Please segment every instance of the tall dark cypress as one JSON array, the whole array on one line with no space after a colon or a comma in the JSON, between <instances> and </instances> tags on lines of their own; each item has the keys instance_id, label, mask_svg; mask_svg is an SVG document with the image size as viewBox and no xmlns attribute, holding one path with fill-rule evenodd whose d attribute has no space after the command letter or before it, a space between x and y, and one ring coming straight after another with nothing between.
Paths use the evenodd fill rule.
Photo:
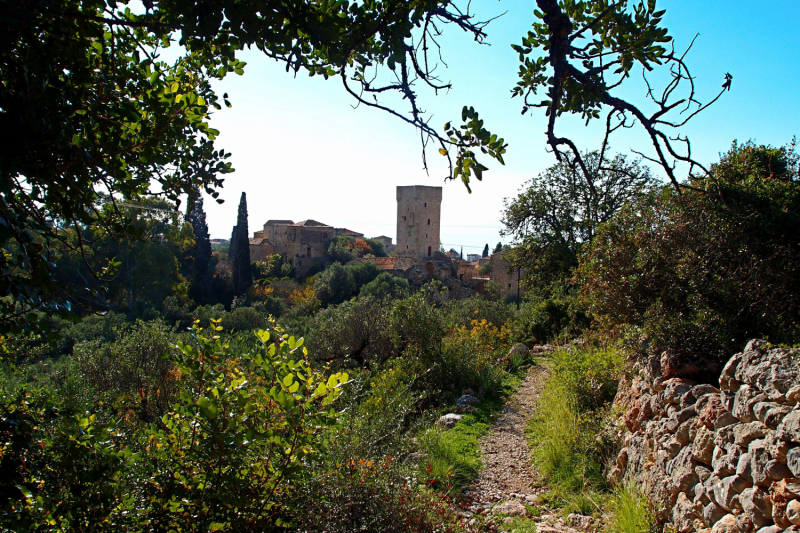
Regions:
<instances>
[{"instance_id":1,"label":"tall dark cypress","mask_svg":"<svg viewBox=\"0 0 800 533\"><path fill-rule=\"evenodd\" d=\"M187 214L186 219L192 226L195 237L195 244L193 252L192 277L192 282L197 285L201 284L206 278L212 253L210 241L210 236L206 220L206 215L204 211L202 197L198 190L198 195L193 207Z\"/></svg>"},{"instance_id":2,"label":"tall dark cypress","mask_svg":"<svg viewBox=\"0 0 800 533\"><path fill-rule=\"evenodd\" d=\"M230 246L229 260L232 262L232 269L233 273L232 278L235 293L238 295L243 295L252 283L252 277L250 260L248 218L246 199L246 195L243 191L239 206L236 226L233 229Z\"/></svg>"},{"instance_id":3,"label":"tall dark cypress","mask_svg":"<svg viewBox=\"0 0 800 533\"><path fill-rule=\"evenodd\" d=\"M485 258L489 256L489 247L488 243L487 243L484 248L483 252L482 253L482 258Z\"/></svg>"}]
</instances>

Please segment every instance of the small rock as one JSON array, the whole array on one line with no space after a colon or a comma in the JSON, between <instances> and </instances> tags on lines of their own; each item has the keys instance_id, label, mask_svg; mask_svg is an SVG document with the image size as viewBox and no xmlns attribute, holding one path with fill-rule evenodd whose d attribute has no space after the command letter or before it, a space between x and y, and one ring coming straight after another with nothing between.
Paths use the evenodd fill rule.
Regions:
<instances>
[{"instance_id":1,"label":"small rock","mask_svg":"<svg viewBox=\"0 0 800 533\"><path fill-rule=\"evenodd\" d=\"M800 411L796 410L786 416L777 428L777 437L784 441L800 443Z\"/></svg>"},{"instance_id":2,"label":"small rock","mask_svg":"<svg viewBox=\"0 0 800 533\"><path fill-rule=\"evenodd\" d=\"M786 417L791 411L791 407L787 405L779 405L774 407L767 412L765 420L765 425L772 429L776 429L778 426Z\"/></svg>"},{"instance_id":3,"label":"small rock","mask_svg":"<svg viewBox=\"0 0 800 533\"><path fill-rule=\"evenodd\" d=\"M754 525L752 521L745 513L740 513L742 514L737 515L737 528L743 533L749 533L753 531Z\"/></svg>"},{"instance_id":4,"label":"small rock","mask_svg":"<svg viewBox=\"0 0 800 533\"><path fill-rule=\"evenodd\" d=\"M744 511L756 527L763 527L771 523L772 507L772 503L768 492L759 487L751 487L743 490L740 495L740 502Z\"/></svg>"},{"instance_id":5,"label":"small rock","mask_svg":"<svg viewBox=\"0 0 800 533\"><path fill-rule=\"evenodd\" d=\"M696 460L707 465L710 465L712 461L714 449L714 433L705 426L701 426L695 435L695 439L692 445L692 457Z\"/></svg>"},{"instance_id":6,"label":"small rock","mask_svg":"<svg viewBox=\"0 0 800 533\"><path fill-rule=\"evenodd\" d=\"M477 397L473 396L465 395L461 395L456 402L456 407L465 407L474 405L480 403L480 401Z\"/></svg>"},{"instance_id":7,"label":"small rock","mask_svg":"<svg viewBox=\"0 0 800 533\"><path fill-rule=\"evenodd\" d=\"M765 467L765 472L767 476L774 480L780 480L785 478L792 477L793 474L788 467L784 464L773 459L768 461Z\"/></svg>"},{"instance_id":8,"label":"small rock","mask_svg":"<svg viewBox=\"0 0 800 533\"><path fill-rule=\"evenodd\" d=\"M728 513L713 501L704 507L703 512L703 518L707 524L714 524Z\"/></svg>"},{"instance_id":9,"label":"small rock","mask_svg":"<svg viewBox=\"0 0 800 533\"><path fill-rule=\"evenodd\" d=\"M571 513L567 519L567 523L572 527L581 530L586 530L590 528L592 524L592 517L575 513Z\"/></svg>"},{"instance_id":10,"label":"small rock","mask_svg":"<svg viewBox=\"0 0 800 533\"><path fill-rule=\"evenodd\" d=\"M449 428L453 427L457 422L463 418L463 415L450 413L440 417L438 421L439 425Z\"/></svg>"},{"instance_id":11,"label":"small rock","mask_svg":"<svg viewBox=\"0 0 800 533\"><path fill-rule=\"evenodd\" d=\"M740 530L738 529L736 517L732 514L728 514L724 516L714 524L711 530L711 533L740 533Z\"/></svg>"},{"instance_id":12,"label":"small rock","mask_svg":"<svg viewBox=\"0 0 800 533\"><path fill-rule=\"evenodd\" d=\"M738 446L747 447L751 441L764 437L769 430L766 425L758 421L748 423L738 424L733 429L734 441Z\"/></svg>"},{"instance_id":13,"label":"small rock","mask_svg":"<svg viewBox=\"0 0 800 533\"><path fill-rule=\"evenodd\" d=\"M789 522L794 525L800 525L800 501L796 500L792 500L787 504L786 511L786 517Z\"/></svg>"},{"instance_id":14,"label":"small rock","mask_svg":"<svg viewBox=\"0 0 800 533\"><path fill-rule=\"evenodd\" d=\"M732 510L734 506L733 498L750 485L748 481L741 476L732 475L724 478L717 484L713 488L716 503L728 511Z\"/></svg>"},{"instance_id":15,"label":"small rock","mask_svg":"<svg viewBox=\"0 0 800 533\"><path fill-rule=\"evenodd\" d=\"M513 500L509 500L492 507L492 514L499 514L511 516L527 516L528 512L524 505L518 501Z\"/></svg>"},{"instance_id":16,"label":"small rock","mask_svg":"<svg viewBox=\"0 0 800 533\"><path fill-rule=\"evenodd\" d=\"M789 405L796 405L800 400L800 385L797 385L790 388L785 395L786 399L786 403Z\"/></svg>"},{"instance_id":17,"label":"small rock","mask_svg":"<svg viewBox=\"0 0 800 533\"><path fill-rule=\"evenodd\" d=\"M524 357L528 355L531 351L523 344L517 342L510 350L507 356L509 360L514 356L520 356Z\"/></svg>"},{"instance_id":18,"label":"small rock","mask_svg":"<svg viewBox=\"0 0 800 533\"><path fill-rule=\"evenodd\" d=\"M789 450L786 454L786 459L787 465L789 469L795 477L800 477L800 447Z\"/></svg>"}]
</instances>

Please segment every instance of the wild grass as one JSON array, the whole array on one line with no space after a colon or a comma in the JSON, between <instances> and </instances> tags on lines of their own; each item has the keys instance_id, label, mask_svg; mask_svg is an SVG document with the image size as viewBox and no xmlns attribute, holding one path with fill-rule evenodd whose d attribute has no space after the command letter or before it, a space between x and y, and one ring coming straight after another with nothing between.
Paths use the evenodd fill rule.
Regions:
<instances>
[{"instance_id":1,"label":"wild grass","mask_svg":"<svg viewBox=\"0 0 800 533\"><path fill-rule=\"evenodd\" d=\"M549 488L545 501L561 510L564 515L575 513L594 515L601 513L609 500L609 488L603 474L609 446L602 436L603 423L616 389L616 384L621 372L623 359L617 352L589 347L584 348L572 347L568 350L558 350L549 360L550 376L541 393L536 414L531 420L527 429L534 465Z\"/></svg>"},{"instance_id":2,"label":"wild grass","mask_svg":"<svg viewBox=\"0 0 800 533\"><path fill-rule=\"evenodd\" d=\"M495 416L502 408L504 399L514 391L521 381L524 369L512 373L493 368L491 374L485 378L487 392L475 411L465 414L452 428L446 429L434 426L426 430L419 438L419 448L425 457L419 464L418 478L431 488L442 490L454 495L475 478L481 469L480 441L490 430Z\"/></svg>"},{"instance_id":3,"label":"wild grass","mask_svg":"<svg viewBox=\"0 0 800 533\"><path fill-rule=\"evenodd\" d=\"M614 492L609 504L610 518L607 525L607 533L647 533L652 530L655 520L650 506L646 498L630 479L626 479Z\"/></svg>"}]
</instances>

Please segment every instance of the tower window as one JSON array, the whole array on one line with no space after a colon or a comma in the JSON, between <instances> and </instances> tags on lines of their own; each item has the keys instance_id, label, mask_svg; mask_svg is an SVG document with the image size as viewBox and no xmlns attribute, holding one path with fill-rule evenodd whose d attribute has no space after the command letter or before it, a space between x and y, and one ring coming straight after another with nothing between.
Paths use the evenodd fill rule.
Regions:
<instances>
[{"instance_id":1,"label":"tower window","mask_svg":"<svg viewBox=\"0 0 800 533\"><path fill-rule=\"evenodd\" d=\"M430 221L431 223L430 219L427 219L427 225L430 225Z\"/></svg>"},{"instance_id":2,"label":"tower window","mask_svg":"<svg viewBox=\"0 0 800 533\"><path fill-rule=\"evenodd\" d=\"M433 255L431 253L431 248L429 245L428 250L428 256L429 256Z\"/></svg>"},{"instance_id":3,"label":"tower window","mask_svg":"<svg viewBox=\"0 0 800 533\"><path fill-rule=\"evenodd\" d=\"M427 203L424 203L424 207L427 207Z\"/></svg>"}]
</instances>

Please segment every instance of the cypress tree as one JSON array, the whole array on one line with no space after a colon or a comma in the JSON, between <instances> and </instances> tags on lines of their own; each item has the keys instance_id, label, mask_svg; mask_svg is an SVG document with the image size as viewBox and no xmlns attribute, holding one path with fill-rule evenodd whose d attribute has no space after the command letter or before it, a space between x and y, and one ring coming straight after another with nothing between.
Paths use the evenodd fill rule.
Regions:
<instances>
[{"instance_id":1,"label":"cypress tree","mask_svg":"<svg viewBox=\"0 0 800 533\"><path fill-rule=\"evenodd\" d=\"M489 256L489 247L488 243L487 243L484 248L483 252L482 253L482 258L485 258Z\"/></svg>"},{"instance_id":2,"label":"cypress tree","mask_svg":"<svg viewBox=\"0 0 800 533\"><path fill-rule=\"evenodd\" d=\"M233 273L232 278L234 289L236 295L242 295L252 283L252 278L249 245L249 238L248 219L246 199L246 195L243 191L238 210L237 223L233 230L230 244L229 259L232 263L232 269Z\"/></svg>"},{"instance_id":3,"label":"cypress tree","mask_svg":"<svg viewBox=\"0 0 800 533\"><path fill-rule=\"evenodd\" d=\"M498 241L497 245L493 251L493 255L502 251L502 243Z\"/></svg>"},{"instance_id":4,"label":"cypress tree","mask_svg":"<svg viewBox=\"0 0 800 533\"><path fill-rule=\"evenodd\" d=\"M212 254L209 231L203 206L203 200L198 190L198 194L193 206L191 204L187 209L186 219L191 225L193 229L195 237L195 245L193 251L192 278L192 283L198 285L202 283L207 275L210 261Z\"/></svg>"}]
</instances>

